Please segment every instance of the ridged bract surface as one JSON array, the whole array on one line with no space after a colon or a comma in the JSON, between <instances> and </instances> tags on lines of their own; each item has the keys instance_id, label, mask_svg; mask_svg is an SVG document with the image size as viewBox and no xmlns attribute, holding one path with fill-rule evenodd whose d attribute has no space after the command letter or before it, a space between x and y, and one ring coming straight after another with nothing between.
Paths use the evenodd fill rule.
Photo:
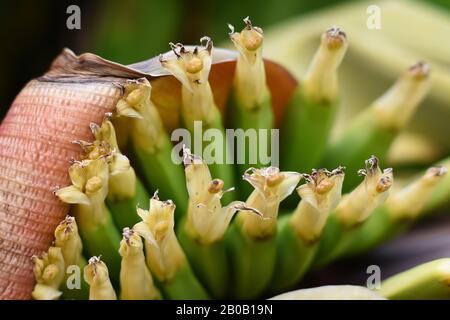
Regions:
<instances>
[{"instance_id":1,"label":"ridged bract surface","mask_svg":"<svg viewBox=\"0 0 450 320\"><path fill-rule=\"evenodd\" d=\"M55 187L69 185L68 169L70 159L78 159L81 149L71 141L81 139L91 141L92 137L89 127L90 122L100 123L105 113L112 110L122 90L111 81L84 80L80 82L68 81L52 81L42 79L29 82L16 98L0 128L0 299L29 299L34 285L33 265L30 257L47 250L52 241L55 228L68 212L68 207L57 199L53 192Z\"/></svg>"}]
</instances>

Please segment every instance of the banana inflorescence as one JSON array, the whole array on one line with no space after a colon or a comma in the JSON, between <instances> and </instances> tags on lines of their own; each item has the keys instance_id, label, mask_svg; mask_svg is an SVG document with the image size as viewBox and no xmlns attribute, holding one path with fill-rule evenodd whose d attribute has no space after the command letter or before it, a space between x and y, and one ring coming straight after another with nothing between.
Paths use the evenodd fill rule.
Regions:
<instances>
[{"instance_id":1,"label":"banana inflorescence","mask_svg":"<svg viewBox=\"0 0 450 320\"><path fill-rule=\"evenodd\" d=\"M152 99L152 84L146 79L133 80L124 85L124 93L113 112L100 123L90 125L95 141L77 141L86 156L70 166L71 185L54 191L62 201L73 205L71 214L56 228L54 245L43 256L34 258L36 285L32 295L36 299L80 298L99 299L161 299L256 298L279 293L295 287L311 267L318 267L344 256L352 255L371 248L403 231L422 215L447 202L450 191L450 179L446 174L449 160L432 167L406 184L394 185L394 174L391 168L383 169L392 143L403 131L429 89L429 67L422 61L409 67L388 91L352 120L335 140L330 137L340 105L341 87L337 73L348 47L347 35L341 28L333 27L322 33L319 46L303 78L299 83L278 125L275 120L262 52L265 40L263 31L246 18L244 30L236 33L231 25L230 39L238 51L233 83L225 116L217 107L209 78L214 47L210 38L202 38L199 48L171 43L172 51L158 58L161 66L181 84L181 115L183 126L193 134L195 121L201 121L204 129L217 129L222 133L223 149L217 151L228 160L230 151L224 130L225 124L234 129L280 129L280 167L248 162L249 146L244 144L234 150L246 159L233 166L227 162L208 164L201 155L192 153L188 146L183 147L179 166L172 161L172 144L157 107ZM325 287L292 292L274 297L278 299L401 298L449 298L450 269L448 258L423 265L385 281L377 292L357 287ZM66 266L77 266L84 270L84 278L90 288L67 290ZM256 144L270 144L270 138L259 135Z\"/></svg>"}]
</instances>

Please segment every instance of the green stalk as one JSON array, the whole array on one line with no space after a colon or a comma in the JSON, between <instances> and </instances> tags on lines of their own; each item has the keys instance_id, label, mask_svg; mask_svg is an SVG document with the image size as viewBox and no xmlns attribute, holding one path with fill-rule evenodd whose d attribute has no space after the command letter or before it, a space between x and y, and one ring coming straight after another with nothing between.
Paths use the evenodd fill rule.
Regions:
<instances>
[{"instance_id":1,"label":"green stalk","mask_svg":"<svg viewBox=\"0 0 450 320\"><path fill-rule=\"evenodd\" d=\"M394 139L405 126L417 108L419 104L427 94L430 82L429 79L429 69L427 65L421 62L410 67L404 75L382 96L373 103L368 109L364 110L352 120L341 136L333 143L329 146L325 154L323 162L325 166L344 165L350 173L356 172L361 162L368 158L371 154L376 154L379 159L384 162L388 151ZM354 188L358 182L355 175L349 175L344 186L344 191L348 191Z\"/></svg>"},{"instance_id":2,"label":"green stalk","mask_svg":"<svg viewBox=\"0 0 450 320\"><path fill-rule=\"evenodd\" d=\"M235 146L235 159L236 167L235 172L236 180L240 181L239 186L239 195L243 197L248 197L252 191L250 186L241 179L243 173L250 167L255 167L259 168L271 164L261 160L261 149L266 151L262 157L268 157L271 149L271 130L273 126L273 114L270 96L267 96L262 104L258 106L258 110L250 110L244 107L235 97L235 93L231 92L229 105L227 109L228 114L233 117L232 122L232 128L239 130L242 129L244 133L249 129L254 130L256 139L249 139L246 141L245 136L242 140L236 137ZM260 130L268 130L266 134Z\"/></svg>"},{"instance_id":3,"label":"green stalk","mask_svg":"<svg viewBox=\"0 0 450 320\"><path fill-rule=\"evenodd\" d=\"M131 197L126 199L113 201L107 198L106 202L111 213L113 217L115 225L120 229L131 227L139 221L139 217L136 213L136 207L139 206L143 207L144 209L148 209L148 202L149 196L147 192L140 179L136 177L136 183L134 195Z\"/></svg>"},{"instance_id":4,"label":"green stalk","mask_svg":"<svg viewBox=\"0 0 450 320\"><path fill-rule=\"evenodd\" d=\"M163 144L158 152L154 153L147 152L133 144L133 151L145 181L162 196L173 199L179 209L178 212L182 215L187 209L188 200L184 184L184 176L182 166L174 163L171 159L172 145L168 139ZM149 200L147 199L145 203Z\"/></svg>"},{"instance_id":5,"label":"green stalk","mask_svg":"<svg viewBox=\"0 0 450 320\"><path fill-rule=\"evenodd\" d=\"M275 269L276 253L276 248L275 235L266 238L258 239L254 239L243 233L237 224L233 223L230 227L226 235L227 239L228 254L231 264L233 281L231 285L230 297L234 299L254 299L260 296L268 287Z\"/></svg>"},{"instance_id":6,"label":"green stalk","mask_svg":"<svg viewBox=\"0 0 450 320\"><path fill-rule=\"evenodd\" d=\"M267 157L270 149L271 151L271 130L273 126L273 115L270 92L267 86L264 63L262 55L263 32L261 28L252 26L250 19L248 17L243 20L246 26L240 33L234 31L234 27L230 25L230 38L239 52L237 61L233 87L230 96L227 111L228 118L232 128L237 129L242 129L245 134L249 128L253 130L247 133L249 136L248 141L238 139L235 149L235 160L237 164L237 180L241 182L239 186L239 191L241 196L248 197L252 191L250 186L241 179L243 173L250 167L259 167L271 165L263 157ZM262 130L267 130L265 135ZM256 134L252 138L252 133Z\"/></svg>"},{"instance_id":7,"label":"green stalk","mask_svg":"<svg viewBox=\"0 0 450 320\"><path fill-rule=\"evenodd\" d=\"M300 172L308 172L319 164L327 144L338 106L338 93L337 70L344 56L347 46L347 39L345 33L338 28L331 28L322 35L320 47L314 57L303 83L297 88L282 120L281 131L281 164L283 168Z\"/></svg>"},{"instance_id":8,"label":"green stalk","mask_svg":"<svg viewBox=\"0 0 450 320\"><path fill-rule=\"evenodd\" d=\"M283 292L292 288L299 282L312 263L318 248L318 243L306 243L300 238L295 230L289 223L289 216L282 216L279 220L278 226L277 243L277 256L275 269L271 284L270 291L274 293Z\"/></svg>"},{"instance_id":9,"label":"green stalk","mask_svg":"<svg viewBox=\"0 0 450 320\"><path fill-rule=\"evenodd\" d=\"M443 258L423 264L393 276L381 283L381 287L378 291L379 294L389 299L398 300L419 300L432 299L436 300L441 299L450 299L450 258Z\"/></svg>"},{"instance_id":10,"label":"green stalk","mask_svg":"<svg viewBox=\"0 0 450 320\"><path fill-rule=\"evenodd\" d=\"M178 234L178 239L191 264L193 270L196 276L205 287L213 298L218 299L223 299L226 297L230 278L228 267L229 262L227 256L225 243L221 241L206 245L201 243L189 236L184 227L180 227ZM185 224L182 221L182 226Z\"/></svg>"},{"instance_id":11,"label":"green stalk","mask_svg":"<svg viewBox=\"0 0 450 320\"><path fill-rule=\"evenodd\" d=\"M121 238L120 234L115 226L110 213L106 206L103 206L104 219L102 222L92 226L83 224L79 221L80 231L80 235L83 241L85 256L101 256L102 258L109 267L109 271L111 279L114 285L119 285L120 265L121 258L118 252L120 244ZM74 215L79 217L80 210L78 205L74 209Z\"/></svg>"},{"instance_id":12,"label":"green stalk","mask_svg":"<svg viewBox=\"0 0 450 320\"><path fill-rule=\"evenodd\" d=\"M176 300L206 300L210 299L208 294L202 285L195 276L190 267L187 263L181 266L173 278L160 284L164 295L167 299Z\"/></svg>"}]
</instances>

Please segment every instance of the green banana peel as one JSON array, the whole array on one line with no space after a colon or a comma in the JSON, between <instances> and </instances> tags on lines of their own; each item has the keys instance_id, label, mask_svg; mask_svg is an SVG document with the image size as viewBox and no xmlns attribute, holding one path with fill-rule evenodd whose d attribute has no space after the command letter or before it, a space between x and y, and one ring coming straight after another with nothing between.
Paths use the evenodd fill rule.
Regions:
<instances>
[{"instance_id":1,"label":"green banana peel","mask_svg":"<svg viewBox=\"0 0 450 320\"><path fill-rule=\"evenodd\" d=\"M420 265L389 278L381 283L381 288L376 292L379 294L389 299L400 300L433 299L450 299L450 258L443 258Z\"/></svg>"}]
</instances>

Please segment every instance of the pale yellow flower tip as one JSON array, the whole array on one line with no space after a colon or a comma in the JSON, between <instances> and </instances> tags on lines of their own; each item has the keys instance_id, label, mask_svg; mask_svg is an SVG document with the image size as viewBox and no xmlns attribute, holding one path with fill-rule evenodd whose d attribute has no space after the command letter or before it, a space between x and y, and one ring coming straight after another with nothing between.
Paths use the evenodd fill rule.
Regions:
<instances>
[{"instance_id":1,"label":"pale yellow flower tip","mask_svg":"<svg viewBox=\"0 0 450 320\"><path fill-rule=\"evenodd\" d=\"M55 243L57 247L61 248L62 254L63 255L66 267L73 265L80 265L82 258L82 242L78 232L78 227L74 217L67 215L65 219L59 224L55 230Z\"/></svg>"},{"instance_id":2,"label":"pale yellow flower tip","mask_svg":"<svg viewBox=\"0 0 450 320\"><path fill-rule=\"evenodd\" d=\"M108 181L109 173L108 164L105 158L97 158L99 159L91 160L75 161L69 169L69 175L72 182L71 186L66 187L55 190L55 195L59 197L64 202L71 204L93 205L93 201L102 201L105 199L108 192Z\"/></svg>"},{"instance_id":3,"label":"pale yellow flower tip","mask_svg":"<svg viewBox=\"0 0 450 320\"><path fill-rule=\"evenodd\" d=\"M151 274L146 265L144 253L143 249L144 247L141 237L133 230L129 228L123 228L123 238L120 247L119 252L122 257L120 275L120 282L121 292L120 296L122 300L140 300L159 299L161 295L154 285Z\"/></svg>"},{"instance_id":4,"label":"pale yellow flower tip","mask_svg":"<svg viewBox=\"0 0 450 320\"><path fill-rule=\"evenodd\" d=\"M174 230L174 217L175 205L171 200L163 201L159 200L156 192L150 201L150 205L149 210L144 210L137 207L137 212L143 221L134 225L133 230L145 239L146 258L149 269L160 281L166 281L171 280L181 266L186 263L186 259L176 237Z\"/></svg>"},{"instance_id":5,"label":"pale yellow flower tip","mask_svg":"<svg viewBox=\"0 0 450 320\"><path fill-rule=\"evenodd\" d=\"M315 54L304 79L303 86L304 92L307 98L320 103L326 102L330 103L336 100L338 92L337 70L343 59L348 46L348 42L346 34L338 27L332 27L324 32L321 37L321 43L316 53Z\"/></svg>"},{"instance_id":6,"label":"pale yellow flower tip","mask_svg":"<svg viewBox=\"0 0 450 320\"><path fill-rule=\"evenodd\" d=\"M220 113L215 103L211 87L208 80L212 62L212 54L213 44L210 38L204 36L200 41L201 47L188 48L180 44L170 44L173 51L160 56L160 61L163 67L179 80L182 86L181 94L182 96L182 106L181 111L184 122L189 130L194 130L194 121L204 121L203 126L215 126L220 117Z\"/></svg>"},{"instance_id":7,"label":"pale yellow flower tip","mask_svg":"<svg viewBox=\"0 0 450 320\"><path fill-rule=\"evenodd\" d=\"M253 26L248 16L244 19L245 27L240 33L234 32L234 27L229 24L230 32L230 38L239 52L240 53L237 61L235 77L234 83L236 92L236 99L241 106L251 110L256 110L262 105L265 100L270 98L270 94L266 82L266 77L264 63L262 54L263 32L261 28Z\"/></svg>"},{"instance_id":8,"label":"pale yellow flower tip","mask_svg":"<svg viewBox=\"0 0 450 320\"><path fill-rule=\"evenodd\" d=\"M243 174L243 179L250 183L260 195L263 198L268 201L276 201L280 202L292 193L302 176L300 173L294 172L282 172L276 167L273 166L259 169L250 168Z\"/></svg>"},{"instance_id":9,"label":"pale yellow flower tip","mask_svg":"<svg viewBox=\"0 0 450 320\"><path fill-rule=\"evenodd\" d=\"M276 219L278 215L279 205L281 201L291 194L301 179L302 175L296 172L281 172L277 167L269 167L260 169L250 168L244 173L243 178L251 184L255 189L246 201L246 208L253 208L254 212L248 211L239 213L238 220L243 232L249 236L255 238L263 238L271 236L275 233L276 227ZM261 214L254 214L256 212Z\"/></svg>"},{"instance_id":10,"label":"pale yellow flower tip","mask_svg":"<svg viewBox=\"0 0 450 320\"><path fill-rule=\"evenodd\" d=\"M249 16L242 20L244 21L245 25L244 29L239 33L234 31L234 27L229 24L228 26L230 30L229 36L238 51L242 54L243 58L247 59L248 63L253 63L256 57L256 51L262 48L263 40L264 40L263 31L260 27L253 26Z\"/></svg>"},{"instance_id":11,"label":"pale yellow flower tip","mask_svg":"<svg viewBox=\"0 0 450 320\"><path fill-rule=\"evenodd\" d=\"M96 257L94 256L89 259L88 265L85 266L84 271L84 279L90 285L89 296L89 300L116 300L117 298L116 294L112 285L110 281L109 276L108 270L106 264L100 260L100 257Z\"/></svg>"},{"instance_id":12,"label":"pale yellow flower tip","mask_svg":"<svg viewBox=\"0 0 450 320\"><path fill-rule=\"evenodd\" d=\"M341 222L348 227L351 227L361 223L367 219L373 211L376 208L387 199L390 190L393 184L393 172L391 168L386 169L382 171L379 166L379 159L374 156L365 161L365 168L358 171L359 175L364 176L364 181L359 185L349 194L343 197L343 198L336 209L336 213Z\"/></svg>"},{"instance_id":13,"label":"pale yellow flower tip","mask_svg":"<svg viewBox=\"0 0 450 320\"><path fill-rule=\"evenodd\" d=\"M340 167L330 172L325 169L313 170L310 175L306 174L303 175L307 182L296 189L301 199L301 200L293 214L290 221L292 225L304 242L309 243L315 242L320 236L327 220L329 213L335 209L341 198L341 194L344 177L344 168Z\"/></svg>"},{"instance_id":14,"label":"pale yellow flower tip","mask_svg":"<svg viewBox=\"0 0 450 320\"><path fill-rule=\"evenodd\" d=\"M163 67L182 83L183 87L194 93L196 85L207 83L212 61L212 57L213 41L208 37L204 37L199 40L203 48L195 47L194 49L190 50L182 44L178 43L176 44L170 43L173 55L160 56L160 61ZM203 41L205 44L203 47Z\"/></svg>"},{"instance_id":15,"label":"pale yellow flower tip","mask_svg":"<svg viewBox=\"0 0 450 320\"><path fill-rule=\"evenodd\" d=\"M444 178L448 171L447 167L440 166L436 166L428 169L425 174L405 187L395 191L393 193L389 198L386 204L390 213L394 219L406 219L411 220L417 218L422 210L425 206L428 200L433 193L436 187L439 183Z\"/></svg>"},{"instance_id":16,"label":"pale yellow flower tip","mask_svg":"<svg viewBox=\"0 0 450 320\"><path fill-rule=\"evenodd\" d=\"M59 289L64 279L65 273L65 265L63 256L60 248L56 247L50 247L48 251L40 256L33 256L32 259L34 266L33 270L37 285L36 285L32 295L35 300L53 300L59 298L62 294Z\"/></svg>"},{"instance_id":17,"label":"pale yellow flower tip","mask_svg":"<svg viewBox=\"0 0 450 320\"><path fill-rule=\"evenodd\" d=\"M120 152L118 147L116 134L115 129L111 121L107 118L105 118L100 126L94 123L91 123L90 127L93 134L95 138L95 140L100 141L106 142L111 148L112 149L118 151L116 152Z\"/></svg>"},{"instance_id":18,"label":"pale yellow flower tip","mask_svg":"<svg viewBox=\"0 0 450 320\"><path fill-rule=\"evenodd\" d=\"M143 244L142 240L138 233L137 233L132 229L128 228L124 228L122 233L123 237L120 244L119 252L122 257L126 256L130 256L142 253L144 247Z\"/></svg>"},{"instance_id":19,"label":"pale yellow flower tip","mask_svg":"<svg viewBox=\"0 0 450 320\"><path fill-rule=\"evenodd\" d=\"M123 96L119 100L116 105L115 111L118 116L141 119L144 117L142 113L145 108L145 104L150 101L151 93L152 88L150 82L145 78L142 78L134 80L130 80L125 84L124 88L124 92Z\"/></svg>"},{"instance_id":20,"label":"pale yellow flower tip","mask_svg":"<svg viewBox=\"0 0 450 320\"><path fill-rule=\"evenodd\" d=\"M201 158L191 153L188 148L183 147L183 163L185 168L187 187L189 196L188 217L186 225L186 231L199 242L208 245L220 240L223 236L232 218L237 211L253 211L249 208L246 208L245 203L237 201L231 203L225 207L222 207L221 200L222 196L227 192L233 191L234 188L224 189L224 182L220 179L212 179L208 166L203 162Z\"/></svg>"},{"instance_id":21,"label":"pale yellow flower tip","mask_svg":"<svg viewBox=\"0 0 450 320\"><path fill-rule=\"evenodd\" d=\"M430 68L427 64L421 61L413 65L401 75L394 85L371 105L377 121L381 126L391 130L398 130L404 127L412 117L419 105L424 99L429 91L431 86Z\"/></svg>"}]
</instances>

